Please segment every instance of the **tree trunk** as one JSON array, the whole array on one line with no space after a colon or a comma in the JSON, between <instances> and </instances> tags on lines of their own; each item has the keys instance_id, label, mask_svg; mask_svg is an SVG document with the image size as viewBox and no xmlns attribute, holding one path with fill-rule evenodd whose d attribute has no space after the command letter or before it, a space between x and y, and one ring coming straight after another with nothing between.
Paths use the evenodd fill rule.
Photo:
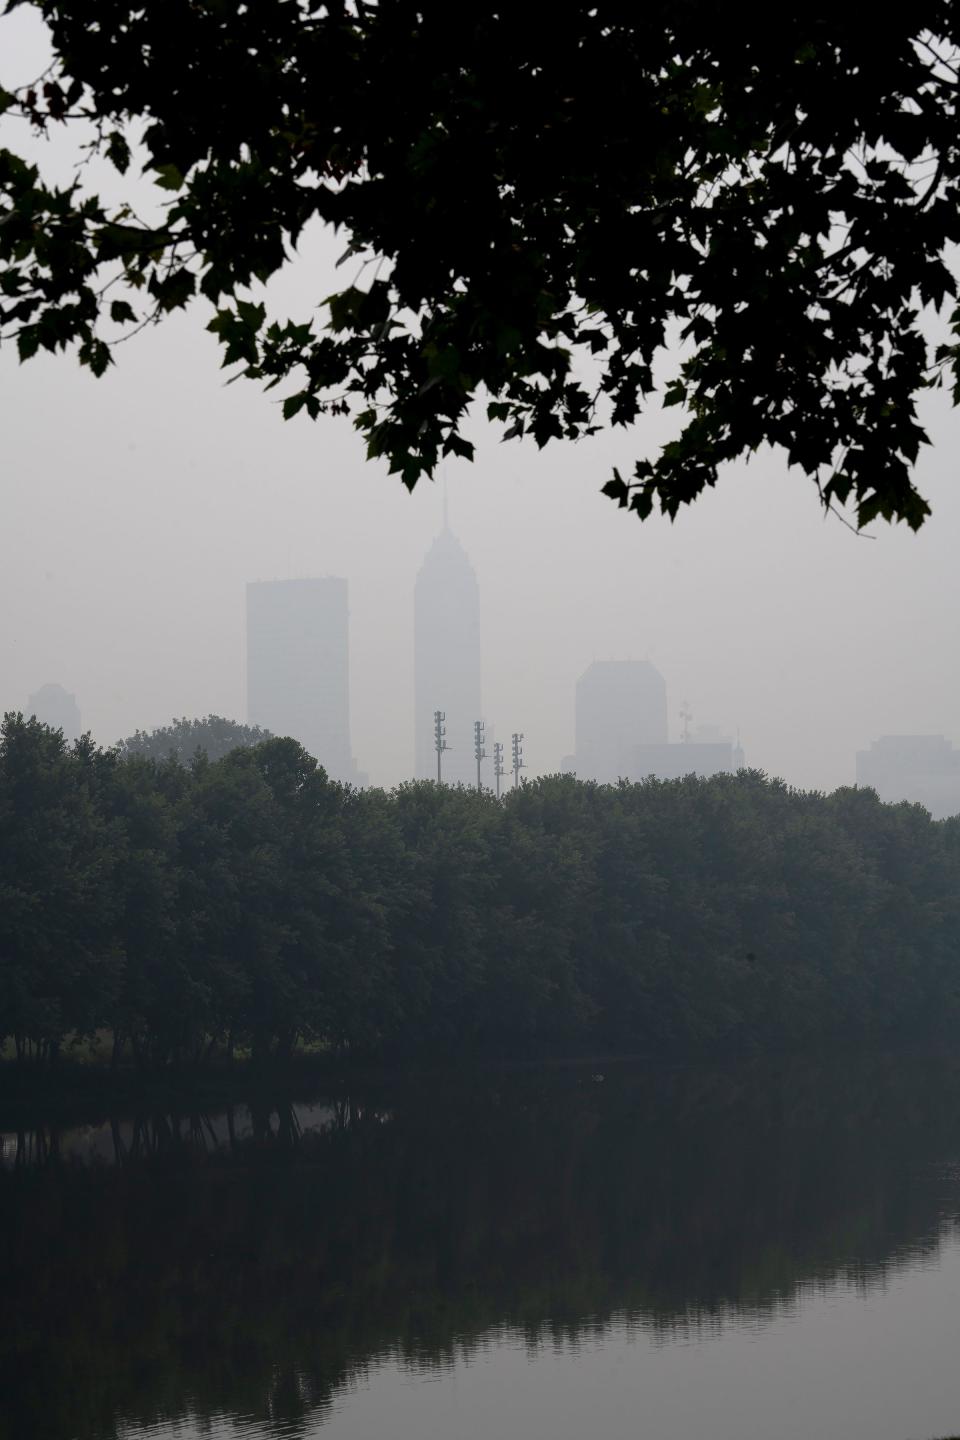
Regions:
<instances>
[{"instance_id":1,"label":"tree trunk","mask_svg":"<svg viewBox=\"0 0 960 1440\"><path fill-rule=\"evenodd\" d=\"M289 1061L292 1055L296 1039L296 1031L290 1027L281 1031L277 1037L276 1052L276 1057L284 1061Z\"/></svg>"}]
</instances>

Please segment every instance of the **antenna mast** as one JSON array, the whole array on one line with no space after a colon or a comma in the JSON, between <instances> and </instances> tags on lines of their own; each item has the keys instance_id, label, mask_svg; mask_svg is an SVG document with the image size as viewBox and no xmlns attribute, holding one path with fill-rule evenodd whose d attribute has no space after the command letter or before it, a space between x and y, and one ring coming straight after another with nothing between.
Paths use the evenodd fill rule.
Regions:
<instances>
[{"instance_id":1,"label":"antenna mast","mask_svg":"<svg viewBox=\"0 0 960 1440\"><path fill-rule=\"evenodd\" d=\"M441 765L443 752L450 748L446 741L445 712L438 710L434 712L434 746L437 758L437 784L442 783Z\"/></svg>"},{"instance_id":2,"label":"antenna mast","mask_svg":"<svg viewBox=\"0 0 960 1440\"><path fill-rule=\"evenodd\" d=\"M522 743L524 736L523 732L514 732L512 736L512 766L514 777L514 789L518 788L519 784L519 772L522 768L526 768L523 760Z\"/></svg>"},{"instance_id":3,"label":"antenna mast","mask_svg":"<svg viewBox=\"0 0 960 1440\"><path fill-rule=\"evenodd\" d=\"M474 722L474 747L477 770L477 787L478 793L482 791L481 762L487 755L484 747L485 733L485 724L481 719Z\"/></svg>"},{"instance_id":4,"label":"antenna mast","mask_svg":"<svg viewBox=\"0 0 960 1440\"><path fill-rule=\"evenodd\" d=\"M500 742L494 742L494 770L496 793L497 800L500 798L501 780L507 773L504 763L504 745Z\"/></svg>"}]
</instances>

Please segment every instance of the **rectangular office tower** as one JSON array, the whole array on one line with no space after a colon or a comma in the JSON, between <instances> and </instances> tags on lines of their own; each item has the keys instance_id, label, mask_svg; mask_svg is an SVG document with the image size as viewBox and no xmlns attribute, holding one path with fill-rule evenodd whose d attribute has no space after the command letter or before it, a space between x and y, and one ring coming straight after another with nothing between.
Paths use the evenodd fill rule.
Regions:
<instances>
[{"instance_id":1,"label":"rectangular office tower","mask_svg":"<svg viewBox=\"0 0 960 1440\"><path fill-rule=\"evenodd\" d=\"M575 770L579 779L611 784L630 775L634 749L639 745L665 746L668 738L666 689L663 677L649 661L594 661L577 682L575 713Z\"/></svg>"},{"instance_id":2,"label":"rectangular office tower","mask_svg":"<svg viewBox=\"0 0 960 1440\"><path fill-rule=\"evenodd\" d=\"M414 599L415 768L417 779L436 779L437 763L434 736L434 715L437 710L444 712L448 750L442 756L441 778L447 784L475 785L474 723L482 717L479 585L466 553L445 522L443 530L433 543L417 576Z\"/></svg>"},{"instance_id":3,"label":"rectangular office tower","mask_svg":"<svg viewBox=\"0 0 960 1440\"><path fill-rule=\"evenodd\" d=\"M339 577L250 583L247 587L247 721L267 728L273 735L295 737L333 778L341 781L358 780L351 754L349 727L348 581Z\"/></svg>"}]
</instances>

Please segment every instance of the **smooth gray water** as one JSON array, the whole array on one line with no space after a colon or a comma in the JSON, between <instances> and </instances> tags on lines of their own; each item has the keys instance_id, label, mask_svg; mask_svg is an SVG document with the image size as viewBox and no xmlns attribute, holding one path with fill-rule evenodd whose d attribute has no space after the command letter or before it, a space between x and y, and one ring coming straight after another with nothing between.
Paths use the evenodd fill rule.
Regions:
<instances>
[{"instance_id":1,"label":"smooth gray water","mask_svg":"<svg viewBox=\"0 0 960 1440\"><path fill-rule=\"evenodd\" d=\"M853 1061L659 1071L635 1066L510 1072L235 1107L215 1113L129 1115L84 1126L8 1130L0 1179L6 1313L19 1319L1 1347L4 1434L86 1437L323 1436L325 1440L480 1440L503 1436L568 1440L758 1440L840 1436L856 1440L913 1440L960 1433L960 1063L948 1059L878 1057Z\"/></svg>"}]
</instances>

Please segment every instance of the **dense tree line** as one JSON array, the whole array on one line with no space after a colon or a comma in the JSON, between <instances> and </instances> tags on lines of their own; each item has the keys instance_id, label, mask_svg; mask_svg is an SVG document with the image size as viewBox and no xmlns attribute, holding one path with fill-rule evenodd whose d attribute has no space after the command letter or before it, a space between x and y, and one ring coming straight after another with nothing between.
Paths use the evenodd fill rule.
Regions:
<instances>
[{"instance_id":1,"label":"dense tree line","mask_svg":"<svg viewBox=\"0 0 960 1440\"><path fill-rule=\"evenodd\" d=\"M149 1067L234 1053L287 1054L304 1041L358 1056L614 1048L633 1051L805 1043L833 1036L883 1036L952 1023L960 1013L960 819L935 824L920 806L881 804L872 791L798 792L759 773L606 787L553 776L524 786L501 802L486 794L423 783L363 792L332 782L298 743L284 738L237 749L221 761L129 758L83 739L72 745L36 720L8 714L0 731L0 1032L21 1056L55 1057L68 1039L112 1035L113 1053Z\"/></svg>"}]
</instances>

